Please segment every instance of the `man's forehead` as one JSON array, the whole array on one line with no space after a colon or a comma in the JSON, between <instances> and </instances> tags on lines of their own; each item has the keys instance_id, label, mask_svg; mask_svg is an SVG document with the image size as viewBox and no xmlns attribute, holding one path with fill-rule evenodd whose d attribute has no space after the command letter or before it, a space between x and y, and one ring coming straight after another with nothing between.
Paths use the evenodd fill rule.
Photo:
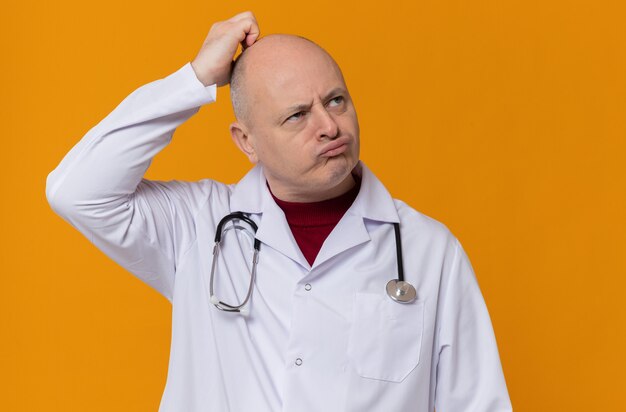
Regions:
<instances>
[{"instance_id":1,"label":"man's forehead","mask_svg":"<svg viewBox=\"0 0 626 412\"><path fill-rule=\"evenodd\" d=\"M291 71L283 76L275 76L263 82L263 87L258 90L257 96L270 108L274 111L287 114L291 111L295 112L306 109L312 105L314 101L320 100L324 102L338 94L346 92L346 88L342 78L336 73L329 69L324 71L319 76L315 71L309 72L305 70L301 71Z\"/></svg>"},{"instance_id":2,"label":"man's forehead","mask_svg":"<svg viewBox=\"0 0 626 412\"><path fill-rule=\"evenodd\" d=\"M302 95L310 95L310 93L327 93L330 89L342 86L345 87L342 74L333 59L325 51L315 44L300 40L293 44L280 43L280 47L260 47L248 56L246 63L246 81L251 86L256 86L263 95L276 95L282 100L300 99ZM268 39L264 46L270 46ZM252 52L252 47L247 51Z\"/></svg>"}]
</instances>

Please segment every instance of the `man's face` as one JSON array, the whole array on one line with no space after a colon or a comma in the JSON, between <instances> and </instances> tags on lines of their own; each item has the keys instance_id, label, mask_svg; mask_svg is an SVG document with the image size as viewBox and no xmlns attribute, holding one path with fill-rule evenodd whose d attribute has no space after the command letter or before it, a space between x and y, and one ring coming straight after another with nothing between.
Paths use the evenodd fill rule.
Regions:
<instances>
[{"instance_id":1,"label":"man's face","mask_svg":"<svg viewBox=\"0 0 626 412\"><path fill-rule=\"evenodd\" d=\"M270 46L261 42L246 51L259 53L249 56L246 68L246 80L249 108L248 140L254 152L250 159L263 165L267 179L274 193L281 193L283 198L303 200L309 198L314 199L317 194L329 193L334 188L346 182L359 158L359 127L356 112L339 68L327 54L308 42L301 40L285 45L274 45L261 50L261 46Z\"/></svg>"}]
</instances>

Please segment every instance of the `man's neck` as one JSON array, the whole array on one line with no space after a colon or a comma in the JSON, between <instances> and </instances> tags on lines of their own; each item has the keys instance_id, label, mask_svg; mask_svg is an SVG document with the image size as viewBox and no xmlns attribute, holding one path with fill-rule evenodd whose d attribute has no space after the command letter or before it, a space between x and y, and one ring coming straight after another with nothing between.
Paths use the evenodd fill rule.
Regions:
<instances>
[{"instance_id":1,"label":"man's neck","mask_svg":"<svg viewBox=\"0 0 626 412\"><path fill-rule=\"evenodd\" d=\"M304 193L296 191L284 190L278 185L269 181L268 178L268 184L274 196L279 199L288 202L296 202L305 203L316 202L334 198L344 194L354 187L355 181L351 173L338 185L332 188L318 192L308 193Z\"/></svg>"}]
</instances>

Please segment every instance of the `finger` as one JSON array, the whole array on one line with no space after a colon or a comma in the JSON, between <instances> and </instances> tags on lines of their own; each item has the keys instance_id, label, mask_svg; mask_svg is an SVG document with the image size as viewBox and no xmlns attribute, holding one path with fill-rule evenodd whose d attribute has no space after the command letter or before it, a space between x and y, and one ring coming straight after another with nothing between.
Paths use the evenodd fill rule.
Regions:
<instances>
[{"instance_id":1,"label":"finger","mask_svg":"<svg viewBox=\"0 0 626 412\"><path fill-rule=\"evenodd\" d=\"M254 44L254 43L259 37L260 31L259 26L251 22L247 22L247 24L241 28L240 34L242 32L239 42L242 48L246 49Z\"/></svg>"},{"instance_id":2,"label":"finger","mask_svg":"<svg viewBox=\"0 0 626 412\"><path fill-rule=\"evenodd\" d=\"M255 43L258 38L260 34L260 29L256 21L252 20L253 21L249 21L247 27L244 27L245 36L241 43L244 49L250 46Z\"/></svg>"},{"instance_id":3,"label":"finger","mask_svg":"<svg viewBox=\"0 0 626 412\"><path fill-rule=\"evenodd\" d=\"M245 11L238 14L237 14L229 19L230 20L234 22L235 21L241 20L246 18L250 18L255 19L255 18L254 14L250 11Z\"/></svg>"},{"instance_id":4,"label":"finger","mask_svg":"<svg viewBox=\"0 0 626 412\"><path fill-rule=\"evenodd\" d=\"M260 33L258 26L253 26L253 28L248 34L245 39L245 43L246 42L248 46L250 46L256 42L259 37Z\"/></svg>"}]
</instances>

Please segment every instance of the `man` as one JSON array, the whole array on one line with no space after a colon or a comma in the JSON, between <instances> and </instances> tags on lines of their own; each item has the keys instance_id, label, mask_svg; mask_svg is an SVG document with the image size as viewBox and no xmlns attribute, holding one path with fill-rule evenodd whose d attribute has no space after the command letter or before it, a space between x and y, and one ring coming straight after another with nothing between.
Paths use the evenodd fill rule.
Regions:
<instances>
[{"instance_id":1,"label":"man","mask_svg":"<svg viewBox=\"0 0 626 412\"><path fill-rule=\"evenodd\" d=\"M497 412L511 409L490 319L468 258L457 240L444 226L391 197L382 184L359 159L359 128L355 109L338 65L325 51L312 42L296 36L274 35L259 39L259 28L252 13L245 12L213 25L197 57L167 77L140 87L83 137L48 177L46 194L52 208L113 259L165 296L173 305L173 335L167 382L160 407L160 412L241 411L378 411ZM144 180L143 176L153 157L168 144L176 128L206 104L216 100L216 88L230 82L236 120L229 128L234 141L255 166L238 184L228 185L207 179L196 182ZM416 299L386 293L386 285L396 277L402 256L405 280L414 287ZM259 254L253 260L251 241L239 227L252 229L246 218L258 227ZM243 212L236 220L218 228L221 218L235 212ZM402 254L396 254L395 222L399 224ZM238 310L231 310L246 300L252 271L255 275L249 300ZM233 59L240 43L244 49L232 72ZM223 233L221 246L214 248L216 232Z\"/></svg>"}]
</instances>

